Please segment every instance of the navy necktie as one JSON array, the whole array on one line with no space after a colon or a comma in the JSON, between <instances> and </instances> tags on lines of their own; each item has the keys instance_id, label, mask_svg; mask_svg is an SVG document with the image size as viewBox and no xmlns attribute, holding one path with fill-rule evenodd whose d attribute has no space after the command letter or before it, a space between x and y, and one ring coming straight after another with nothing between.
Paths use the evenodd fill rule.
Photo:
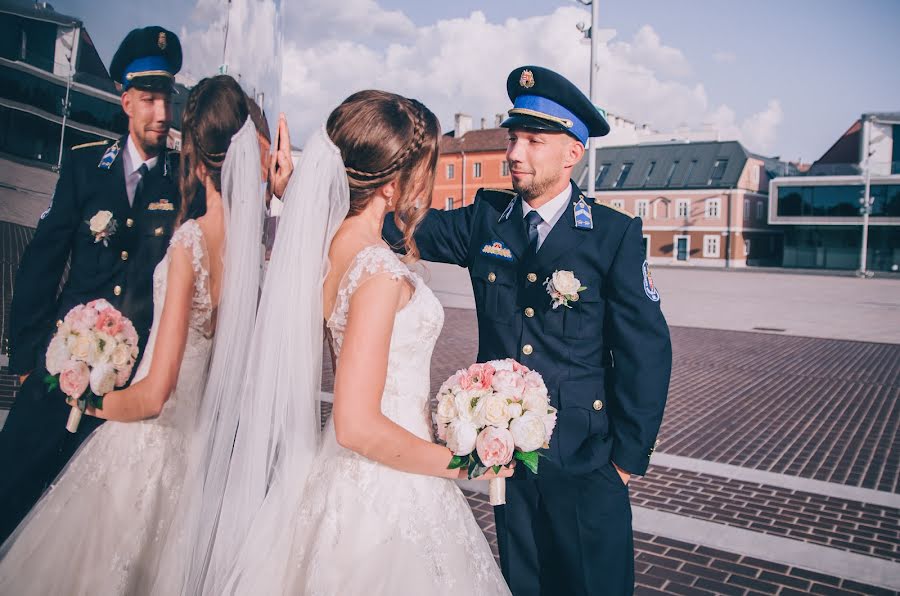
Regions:
<instances>
[{"instance_id":1,"label":"navy necktie","mask_svg":"<svg viewBox=\"0 0 900 596\"><path fill-rule=\"evenodd\" d=\"M529 250L532 255L536 254L538 249L538 240L539 236L538 231L538 226L544 221L537 211L533 210L525 215L525 221L527 225L527 231L529 243Z\"/></svg>"},{"instance_id":2,"label":"navy necktie","mask_svg":"<svg viewBox=\"0 0 900 596\"><path fill-rule=\"evenodd\" d=\"M132 205L136 205L143 189L144 185L144 181L147 174L149 170L146 163L142 163L138 169L138 173L140 174L140 178L136 187L132 201Z\"/></svg>"}]
</instances>

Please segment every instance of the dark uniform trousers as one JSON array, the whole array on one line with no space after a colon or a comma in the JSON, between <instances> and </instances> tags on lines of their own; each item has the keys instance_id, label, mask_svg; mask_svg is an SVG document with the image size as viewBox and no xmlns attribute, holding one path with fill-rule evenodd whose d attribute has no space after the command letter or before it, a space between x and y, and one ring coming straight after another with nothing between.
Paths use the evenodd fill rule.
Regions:
<instances>
[{"instance_id":1,"label":"dark uniform trousers","mask_svg":"<svg viewBox=\"0 0 900 596\"><path fill-rule=\"evenodd\" d=\"M529 251L521 200L510 191L480 189L472 205L449 211L431 210L415 233L416 244L424 260L456 264L469 270L475 296L479 330L478 362L512 357L542 375L550 393L551 405L558 409L557 426L535 476L521 465L507 484L507 504L495 508L502 571L515 596L630 594L634 586L633 544L628 491L612 464L638 476L648 468L665 405L671 368L671 345L667 326L644 259L640 219L588 199L573 182L571 200L535 255ZM584 287L577 300L554 309L544 282L557 271L571 271ZM400 250L402 235L390 216L383 227L385 239ZM574 208L584 200L578 219Z\"/></svg>"},{"instance_id":2,"label":"dark uniform trousers","mask_svg":"<svg viewBox=\"0 0 900 596\"><path fill-rule=\"evenodd\" d=\"M118 141L119 150L108 169L98 165L111 146L105 143L73 149L66 157L50 208L40 219L34 236L23 255L17 273L11 309L10 370L16 374L30 374L18 392L0 436L0 541L12 532L88 436L103 421L84 415L75 434L64 429L70 409L59 389L48 393L45 383L45 351L58 321L73 307L103 297L135 323L142 351L153 319L152 278L155 267L166 253L180 205L177 183L177 154L163 153L154 168L147 173L132 205L128 201L123 163L124 138ZM111 211L117 229L105 242L96 242L88 221L99 211ZM70 270L62 290L58 290L67 261Z\"/></svg>"}]
</instances>

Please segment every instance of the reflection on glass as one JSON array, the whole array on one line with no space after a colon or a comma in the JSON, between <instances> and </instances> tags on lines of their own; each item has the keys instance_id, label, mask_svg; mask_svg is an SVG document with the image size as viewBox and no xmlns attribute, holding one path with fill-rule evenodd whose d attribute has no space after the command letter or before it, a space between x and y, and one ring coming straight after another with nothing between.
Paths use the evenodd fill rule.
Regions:
<instances>
[{"instance_id":1,"label":"reflection on glass","mask_svg":"<svg viewBox=\"0 0 900 596\"><path fill-rule=\"evenodd\" d=\"M274 143L280 106L282 63L281 59L283 14L281 0L232 0L228 3L224 39L223 57L220 71L235 77L244 89L262 108L267 118Z\"/></svg>"}]
</instances>

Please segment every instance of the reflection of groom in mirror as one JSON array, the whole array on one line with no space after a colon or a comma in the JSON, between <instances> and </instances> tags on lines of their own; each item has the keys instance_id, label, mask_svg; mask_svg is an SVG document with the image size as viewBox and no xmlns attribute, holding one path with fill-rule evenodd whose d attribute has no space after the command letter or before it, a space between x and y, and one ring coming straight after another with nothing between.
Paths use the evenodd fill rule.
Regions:
<instances>
[{"instance_id":1,"label":"reflection of groom in mirror","mask_svg":"<svg viewBox=\"0 0 900 596\"><path fill-rule=\"evenodd\" d=\"M177 35L158 26L132 30L118 48L109 69L113 80L122 85L121 105L128 118L128 133L116 141L102 141L76 146L66 154L50 207L42 216L19 264L11 307L10 344L10 370L21 376L22 384L0 436L0 540L4 539L17 525L85 439L103 421L86 415L73 435L64 428L70 408L59 390L48 393L45 383L45 350L58 321L73 307L103 297L133 322L144 347L153 317L152 273L166 252L180 208L177 154L165 149L171 123L174 76L182 65L182 50ZM92 219L109 213L106 241L98 241ZM62 289L58 290L67 261L70 273Z\"/></svg>"},{"instance_id":2,"label":"reflection of groom in mirror","mask_svg":"<svg viewBox=\"0 0 900 596\"><path fill-rule=\"evenodd\" d=\"M536 476L520 465L507 485L507 504L495 508L502 570L515 596L538 595L630 594L633 590L634 568L630 505L627 484L631 474L642 475L648 466L665 405L671 366L671 346L667 327L644 257L640 219L585 197L570 179L572 169L582 158L588 136L603 136L610 130L604 116L573 84L550 70L532 66L514 69L507 82L508 94L515 104L503 126L509 129L508 159L514 191L479 189L474 204L451 211L431 210L414 236L424 260L452 263L469 269L476 301L479 332L479 362L511 357L544 375L559 421ZM403 239L391 216L385 220L384 236L396 247ZM557 306L546 281L555 279L567 297Z\"/></svg>"}]
</instances>

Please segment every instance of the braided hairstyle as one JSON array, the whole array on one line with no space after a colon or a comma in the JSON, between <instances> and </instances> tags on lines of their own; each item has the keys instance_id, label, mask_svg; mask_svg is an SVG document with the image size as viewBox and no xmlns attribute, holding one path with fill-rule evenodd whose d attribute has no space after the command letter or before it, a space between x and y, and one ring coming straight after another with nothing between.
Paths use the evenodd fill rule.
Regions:
<instances>
[{"instance_id":1,"label":"braided hairstyle","mask_svg":"<svg viewBox=\"0 0 900 596\"><path fill-rule=\"evenodd\" d=\"M377 90L365 90L351 95L330 114L327 123L327 134L340 150L347 173L350 191L350 205L348 217L359 214L368 206L377 190L395 180L398 186L394 202L394 219L404 234L404 247L408 260L415 260L419 255L413 236L416 228L425 216L430 205L439 152L440 127L436 116L420 102L391 93Z\"/></svg>"},{"instance_id":2,"label":"braided hairstyle","mask_svg":"<svg viewBox=\"0 0 900 596\"><path fill-rule=\"evenodd\" d=\"M238 132L246 121L249 111L246 95L234 78L227 75L219 75L201 80L191 91L187 99L182 121L182 146L180 176L181 206L178 219L179 223L187 218L202 216L205 212L205 202L204 181L199 178L198 166L203 165L216 190L221 191L221 171L232 136Z\"/></svg>"}]
</instances>

